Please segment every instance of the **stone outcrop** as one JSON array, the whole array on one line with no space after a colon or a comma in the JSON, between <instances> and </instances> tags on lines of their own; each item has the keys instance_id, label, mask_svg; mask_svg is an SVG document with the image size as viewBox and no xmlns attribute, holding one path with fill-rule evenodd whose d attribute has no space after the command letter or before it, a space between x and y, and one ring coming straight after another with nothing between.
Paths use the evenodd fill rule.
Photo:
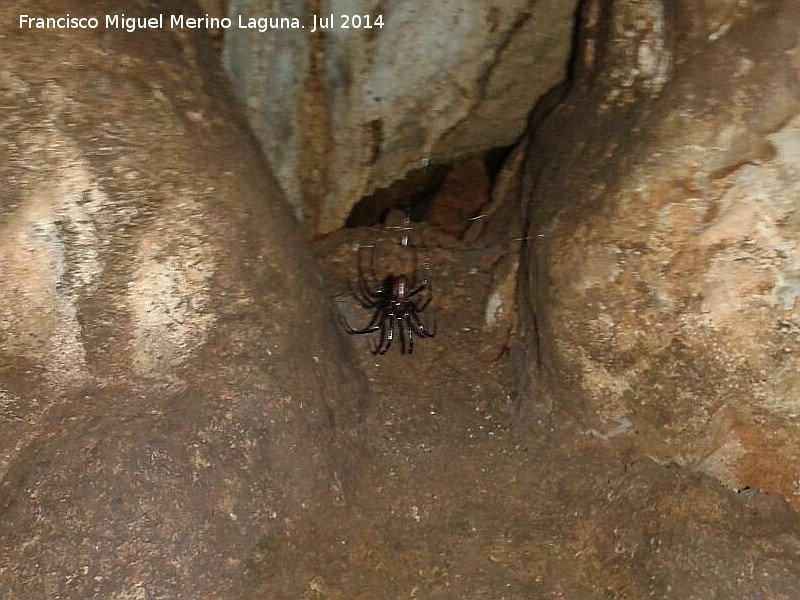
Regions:
<instances>
[{"instance_id":1,"label":"stone outcrop","mask_svg":"<svg viewBox=\"0 0 800 600\"><path fill-rule=\"evenodd\" d=\"M389 3L374 1L360 4L357 11L352 3L311 1L294 5L266 0L231 0L228 12L234 19L269 16L298 17L306 26L306 30L231 29L225 41L226 63L243 106L287 197L314 233L325 234L343 226L356 201L416 170L424 156L440 163L513 143L523 130L526 115L538 97L564 78L573 24L574 1L551 0L459 1L442 3L414 1ZM382 15L383 28L341 29L342 14ZM334 28L311 34L312 15L334 15Z\"/></svg>"},{"instance_id":2,"label":"stone outcrop","mask_svg":"<svg viewBox=\"0 0 800 600\"><path fill-rule=\"evenodd\" d=\"M339 340L335 318L297 224L244 128L213 52L188 30L143 30L133 33L101 27L96 30L8 30L0 42L0 178L4 182L0 204L0 598L237 598L247 578L247 562L264 535L301 524L338 499L347 478L336 460L343 448L335 425L352 425L363 391ZM137 2L27 1L0 6L0 21L11 24L21 15L137 13ZM152 12L192 14L194 3L152 2Z\"/></svg>"},{"instance_id":3,"label":"stone outcrop","mask_svg":"<svg viewBox=\"0 0 800 600\"><path fill-rule=\"evenodd\" d=\"M751 487L777 492L799 506L800 324L800 169L800 6L792 1L677 3L655 0L607 3L593 0L583 6L572 90L543 126L534 131L528 173L532 204L520 297L529 381L540 396L525 405L533 412L548 407L578 420L586 433L626 444L660 461L675 461L712 475L735 489Z\"/></svg>"}]
</instances>

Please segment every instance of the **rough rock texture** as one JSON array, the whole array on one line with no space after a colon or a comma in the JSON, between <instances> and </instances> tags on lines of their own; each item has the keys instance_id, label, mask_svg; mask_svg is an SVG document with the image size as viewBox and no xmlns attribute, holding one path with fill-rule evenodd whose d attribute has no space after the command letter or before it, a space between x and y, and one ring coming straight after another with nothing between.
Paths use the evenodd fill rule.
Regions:
<instances>
[{"instance_id":1,"label":"rough rock texture","mask_svg":"<svg viewBox=\"0 0 800 600\"><path fill-rule=\"evenodd\" d=\"M778 492L800 507L799 387L800 379L800 166L800 5L794 1L645 2L585 3L573 87L565 101L534 135L528 173L534 191L520 300L528 358L526 369L535 388L557 409L572 415L593 435L616 440L661 461L674 460L714 476L733 488L753 487ZM534 413L543 406L531 401L525 406Z\"/></svg>"},{"instance_id":2,"label":"rough rock texture","mask_svg":"<svg viewBox=\"0 0 800 600\"><path fill-rule=\"evenodd\" d=\"M349 491L347 502L309 532L286 531L265 539L256 567L262 575L247 600L295 600L299 598L330 600L405 598L520 600L643 600L796 599L800 581L800 517L780 497L751 489L736 493L708 476L674 464L662 465L585 434L563 419L542 419L528 436L516 426L507 346L506 316L487 326L484 310L498 274L511 259L505 246L478 249L459 242L447 247L419 247L419 260L429 264L433 299L424 316L437 325L436 338L420 340L412 355L401 356L396 346L380 358L369 353L369 336L349 337L376 397L364 425L373 444L368 460L358 468L361 478ZM337 305L352 323L365 324L370 316L348 292L359 245L376 244L378 274L408 261L408 250L397 245L398 231L375 228L344 229L315 243ZM413 229L410 242L419 243L422 231Z\"/></svg>"},{"instance_id":3,"label":"rough rock texture","mask_svg":"<svg viewBox=\"0 0 800 600\"><path fill-rule=\"evenodd\" d=\"M460 238L472 223L471 219L477 215L482 207L489 203L491 183L483 155L458 161L448 173L444 181L431 200L425 215L425 221L456 238Z\"/></svg>"},{"instance_id":4,"label":"rough rock texture","mask_svg":"<svg viewBox=\"0 0 800 600\"><path fill-rule=\"evenodd\" d=\"M247 562L254 547L266 533L292 527L337 500L348 477L337 464L336 424L351 424L363 391L339 343L332 312L295 222L234 111L222 74L208 48L187 32L188 31L5 31L0 38L0 273L0 598L188 599L235 598L247 579ZM142 14L137 1L29 1L0 6L0 22L11 23L21 14ZM194 4L150 2L153 13L192 13Z\"/></svg>"},{"instance_id":5,"label":"rough rock texture","mask_svg":"<svg viewBox=\"0 0 800 600\"><path fill-rule=\"evenodd\" d=\"M216 18L226 17L228 0L198 0L198 3L202 11L203 11L211 17Z\"/></svg>"},{"instance_id":6,"label":"rough rock texture","mask_svg":"<svg viewBox=\"0 0 800 600\"><path fill-rule=\"evenodd\" d=\"M575 2L559 0L506 0L499 2L460 0L436 3L417 1L398 2L322 0L292 3L269 0L231 0L228 13L234 18L274 16L299 17L306 30L273 29L262 33L255 29L228 30L225 47L226 64L255 130L287 196L314 233L328 233L342 226L355 203L362 197L401 178L428 156L439 162L513 143L522 131L527 113L538 97L562 79L570 47ZM383 28L341 29L341 15L383 15ZM311 35L312 14L327 16L333 13L335 28Z\"/></svg>"}]
</instances>

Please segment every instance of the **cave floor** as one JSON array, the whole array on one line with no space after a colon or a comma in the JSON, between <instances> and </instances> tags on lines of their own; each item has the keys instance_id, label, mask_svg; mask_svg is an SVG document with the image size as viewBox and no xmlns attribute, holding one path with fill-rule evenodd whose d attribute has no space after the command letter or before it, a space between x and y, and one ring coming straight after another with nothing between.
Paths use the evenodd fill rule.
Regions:
<instances>
[{"instance_id":1,"label":"cave floor","mask_svg":"<svg viewBox=\"0 0 800 600\"><path fill-rule=\"evenodd\" d=\"M493 263L502 256L502 251L431 247L416 251L420 272L428 271L434 299L423 315L437 325L435 338L417 339L413 354L401 355L398 341L382 357L371 354L369 336L350 336L354 352L369 381L375 405L369 409L366 429L372 455L365 458L368 470L358 474L340 500L341 514L315 525L315 531L287 532L284 540L275 539L263 553L267 565L291 565L281 578L273 578L258 589L258 597L271 598L527 598L547 578L537 540L522 532L554 527L543 507L535 505L536 489L542 484L536 469L523 466L537 456L515 442L511 429L514 395L507 348L510 332L505 322L489 329L483 322ZM348 286L356 274L356 253L359 245L375 245L376 274L407 269L413 254L397 245L398 233L376 228L347 229L316 243L334 303L355 327L367 323L371 312L358 306Z\"/></svg>"},{"instance_id":2,"label":"cave floor","mask_svg":"<svg viewBox=\"0 0 800 600\"><path fill-rule=\"evenodd\" d=\"M740 578L752 558L738 543L749 535L762 540L760 500L733 495L713 482L682 470L635 459L572 427L556 425L547 418L519 427L508 348L511 323L487 327L483 317L493 269L503 250L431 247L419 252L419 263L429 262L434 299L425 314L437 322L436 338L419 340L412 355L402 355L393 346L385 356L372 356L366 336L350 336L355 354L370 383L373 399L364 428L368 450L343 478L347 485L333 485L338 507L312 524L290 525L263 544L252 573L255 583L249 597L268 599L406 599L685 598L758 597L759 575ZM316 243L333 300L354 325L366 324L371 313L359 307L347 286L356 274L355 251L359 244L377 244L379 255L394 264L409 252L397 246L395 233L373 227L341 231ZM780 506L775 510L790 521L794 517Z\"/></svg>"}]
</instances>

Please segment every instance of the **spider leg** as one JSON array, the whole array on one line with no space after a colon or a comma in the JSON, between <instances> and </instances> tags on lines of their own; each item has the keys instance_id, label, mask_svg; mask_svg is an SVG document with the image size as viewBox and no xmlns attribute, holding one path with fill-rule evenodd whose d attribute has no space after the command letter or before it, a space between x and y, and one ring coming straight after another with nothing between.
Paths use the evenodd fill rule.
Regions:
<instances>
[{"instance_id":1,"label":"spider leg","mask_svg":"<svg viewBox=\"0 0 800 600\"><path fill-rule=\"evenodd\" d=\"M381 349L384 344L386 336L386 326L385 326L387 317L385 313L382 313L380 324L378 326L380 330L380 335L379 340L377 343L371 340L371 351L373 355L381 353Z\"/></svg>"},{"instance_id":2,"label":"spider leg","mask_svg":"<svg viewBox=\"0 0 800 600\"><path fill-rule=\"evenodd\" d=\"M397 328L400 340L401 346L401 354L407 354L407 344L406 331L403 314L402 312L400 315L396 317L397 324Z\"/></svg>"},{"instance_id":3,"label":"spider leg","mask_svg":"<svg viewBox=\"0 0 800 600\"><path fill-rule=\"evenodd\" d=\"M407 297L412 297L416 295L428 287L429 283L427 279L423 279L423 281L415 288L410 292L408 293Z\"/></svg>"},{"instance_id":4,"label":"spider leg","mask_svg":"<svg viewBox=\"0 0 800 600\"><path fill-rule=\"evenodd\" d=\"M359 285L364 295L372 301L376 301L380 298L380 294L383 290L381 285L375 286L371 285L366 276L364 270L362 255L362 251L366 248L370 248L369 271L373 280L377 279L375 275L373 266L374 262L374 246L366 247L360 245L357 257L358 269L358 279Z\"/></svg>"},{"instance_id":5,"label":"spider leg","mask_svg":"<svg viewBox=\"0 0 800 600\"><path fill-rule=\"evenodd\" d=\"M415 248L413 255L413 267L411 281L412 291L407 295L410 297L416 295L425 289L429 287L429 278L428 280L429 270L428 263L424 262L424 269L425 273L419 285L416 285L418 272L418 254Z\"/></svg>"},{"instance_id":6,"label":"spider leg","mask_svg":"<svg viewBox=\"0 0 800 600\"><path fill-rule=\"evenodd\" d=\"M366 298L371 302L376 302L380 300L383 287L381 286L375 289L370 288L366 280L360 277L358 281L359 286L362 296Z\"/></svg>"},{"instance_id":7,"label":"spider leg","mask_svg":"<svg viewBox=\"0 0 800 600\"><path fill-rule=\"evenodd\" d=\"M346 317L342 317L342 320L348 333L353 334L366 334L376 332L379 328L379 321L382 316L384 311L378 308L373 315L368 325L362 329L354 329L347 321Z\"/></svg>"},{"instance_id":8,"label":"spider leg","mask_svg":"<svg viewBox=\"0 0 800 600\"><path fill-rule=\"evenodd\" d=\"M386 319L382 323L388 322L388 331L385 337L382 341L383 348L377 352L382 355L386 353L391 345L393 340L395 331L394 326L394 314L390 312L386 315Z\"/></svg>"},{"instance_id":9,"label":"spider leg","mask_svg":"<svg viewBox=\"0 0 800 600\"><path fill-rule=\"evenodd\" d=\"M421 317L418 313L417 309L413 309L409 311L411 318L414 323L417 330L420 334L429 337L434 337L436 332L436 324L434 321L433 330L429 331L427 324L423 321Z\"/></svg>"},{"instance_id":10,"label":"spider leg","mask_svg":"<svg viewBox=\"0 0 800 600\"><path fill-rule=\"evenodd\" d=\"M375 308L379 303L378 299L373 299L357 288L351 283L350 288L353 295L362 307L367 308Z\"/></svg>"},{"instance_id":11,"label":"spider leg","mask_svg":"<svg viewBox=\"0 0 800 600\"><path fill-rule=\"evenodd\" d=\"M411 318L411 312L405 312L404 315L405 325L405 329L407 336L408 352L409 354L413 353L413 333L414 329Z\"/></svg>"},{"instance_id":12,"label":"spider leg","mask_svg":"<svg viewBox=\"0 0 800 600\"><path fill-rule=\"evenodd\" d=\"M362 304L366 303L376 305L380 302L383 290L383 286L372 289L361 272L357 280L357 288L351 287L354 294Z\"/></svg>"},{"instance_id":13,"label":"spider leg","mask_svg":"<svg viewBox=\"0 0 800 600\"><path fill-rule=\"evenodd\" d=\"M413 307L414 305L414 310L419 313L423 312L432 299L432 297L428 297L420 306L415 306L417 305L412 302Z\"/></svg>"}]
</instances>

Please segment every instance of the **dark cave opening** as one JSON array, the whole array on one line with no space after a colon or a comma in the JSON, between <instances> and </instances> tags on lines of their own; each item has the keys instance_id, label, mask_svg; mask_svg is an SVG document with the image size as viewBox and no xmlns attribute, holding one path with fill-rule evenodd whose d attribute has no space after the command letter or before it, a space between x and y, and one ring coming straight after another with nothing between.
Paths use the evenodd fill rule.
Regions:
<instances>
[{"instance_id":1,"label":"dark cave opening","mask_svg":"<svg viewBox=\"0 0 800 600\"><path fill-rule=\"evenodd\" d=\"M503 146L475 155L463 157L449 163L432 163L410 171L404 178L361 199L353 208L345 224L345 228L351 228L385 225L388 216L395 211L403 211L413 223L428 222L437 228L458 238L465 232L473 219L479 216L481 210L490 200L494 184L514 146Z\"/></svg>"},{"instance_id":2,"label":"dark cave opening","mask_svg":"<svg viewBox=\"0 0 800 600\"><path fill-rule=\"evenodd\" d=\"M426 167L422 166L409 172L404 178L376 191L360 200L353 208L345 224L345 228L353 228L380 225L384 224L387 215L393 210L405 211L413 222L425 221L425 215L432 199L443 184L452 167L442 164L432 164Z\"/></svg>"}]
</instances>

